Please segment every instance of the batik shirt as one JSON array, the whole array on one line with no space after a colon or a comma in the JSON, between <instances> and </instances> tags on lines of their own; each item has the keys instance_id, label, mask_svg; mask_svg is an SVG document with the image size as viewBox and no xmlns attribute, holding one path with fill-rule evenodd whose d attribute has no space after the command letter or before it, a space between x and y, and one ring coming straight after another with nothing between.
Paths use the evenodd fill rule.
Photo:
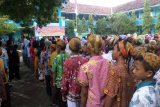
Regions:
<instances>
[{"instance_id":1,"label":"batik shirt","mask_svg":"<svg viewBox=\"0 0 160 107\"><path fill-rule=\"evenodd\" d=\"M4 83L3 78L3 74L1 72L3 71L0 71L0 99L2 99L2 101L5 101L7 97L6 94L6 92Z\"/></svg>"},{"instance_id":2,"label":"batik shirt","mask_svg":"<svg viewBox=\"0 0 160 107\"><path fill-rule=\"evenodd\" d=\"M90 58L90 59L87 63L83 64L81 68L80 67L80 71L78 76L78 80L81 85L81 86L86 87L88 87L88 95L86 107L103 107L104 105L104 98L105 94L103 93L103 89L105 85L105 81L107 77L108 72L108 68L109 62L101 56L94 56Z\"/></svg>"},{"instance_id":3,"label":"batik shirt","mask_svg":"<svg viewBox=\"0 0 160 107\"><path fill-rule=\"evenodd\" d=\"M45 52L41 52L41 64L45 65L44 66L45 75L50 75L51 73L51 71L48 66L48 61L50 57L50 52L48 51L43 51Z\"/></svg>"},{"instance_id":4,"label":"batik shirt","mask_svg":"<svg viewBox=\"0 0 160 107\"><path fill-rule=\"evenodd\" d=\"M61 88L61 83L63 71L63 65L66 59L70 57L69 56L66 52L61 52L60 54L55 57L52 65L52 72L55 73L56 73L56 79L55 83L56 81L56 86L57 88Z\"/></svg>"},{"instance_id":5,"label":"batik shirt","mask_svg":"<svg viewBox=\"0 0 160 107\"><path fill-rule=\"evenodd\" d=\"M112 107L128 107L129 105L129 103L132 97L135 90L134 86L135 86L133 79L130 74L129 72L128 74L127 65L123 62L125 61L121 61L121 63L119 64L112 64L109 66L109 70L106 81L104 89L104 93L108 96L112 98L114 98L114 100L112 104Z\"/></svg>"},{"instance_id":6,"label":"batik shirt","mask_svg":"<svg viewBox=\"0 0 160 107\"><path fill-rule=\"evenodd\" d=\"M160 99L157 99L157 97L155 87L155 81L143 81L145 82L141 82L138 86L136 92L134 94L130 103L130 106L128 107L160 107L160 105L158 105L158 103L160 100Z\"/></svg>"},{"instance_id":7,"label":"batik shirt","mask_svg":"<svg viewBox=\"0 0 160 107\"><path fill-rule=\"evenodd\" d=\"M154 77L154 78L156 81L155 89L156 91L157 99L159 100L158 103L159 107L160 107L160 70L158 70Z\"/></svg>"},{"instance_id":8,"label":"batik shirt","mask_svg":"<svg viewBox=\"0 0 160 107\"><path fill-rule=\"evenodd\" d=\"M78 82L77 83L77 78L80 68L81 65L88 61L87 59L81 56L77 55L73 55L73 56L70 57L72 58L68 58L65 62L64 65L63 69L64 67L64 72L62 80L62 86L61 88L62 96L65 97L67 96L67 99L71 101L73 101L80 100L80 96L81 88Z\"/></svg>"},{"instance_id":9,"label":"batik shirt","mask_svg":"<svg viewBox=\"0 0 160 107\"><path fill-rule=\"evenodd\" d=\"M57 50L56 52L55 50L51 55L49 61L49 66L52 66L54 59L58 54Z\"/></svg>"}]
</instances>

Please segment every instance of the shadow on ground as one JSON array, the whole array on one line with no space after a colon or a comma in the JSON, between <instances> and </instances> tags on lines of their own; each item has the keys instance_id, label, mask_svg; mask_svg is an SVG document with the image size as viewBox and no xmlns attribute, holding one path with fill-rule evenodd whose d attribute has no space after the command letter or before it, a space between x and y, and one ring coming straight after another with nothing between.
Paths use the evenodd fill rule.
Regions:
<instances>
[{"instance_id":1,"label":"shadow on ground","mask_svg":"<svg viewBox=\"0 0 160 107\"><path fill-rule=\"evenodd\" d=\"M51 107L51 102L49 98L46 93L45 89L45 85L44 82L41 82L37 80L36 79L33 73L22 61L21 59L20 71L21 79L22 80L16 80L12 82L13 86L11 93L12 107Z\"/></svg>"}]
</instances>

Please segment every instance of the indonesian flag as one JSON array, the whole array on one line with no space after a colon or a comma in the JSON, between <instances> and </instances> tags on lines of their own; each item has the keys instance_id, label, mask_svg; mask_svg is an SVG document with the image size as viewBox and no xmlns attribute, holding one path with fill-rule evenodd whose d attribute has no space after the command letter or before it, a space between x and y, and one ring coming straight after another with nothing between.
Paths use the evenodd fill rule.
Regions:
<instances>
[{"instance_id":1,"label":"indonesian flag","mask_svg":"<svg viewBox=\"0 0 160 107\"><path fill-rule=\"evenodd\" d=\"M78 11L77 0L75 0L75 13L78 14Z\"/></svg>"}]
</instances>

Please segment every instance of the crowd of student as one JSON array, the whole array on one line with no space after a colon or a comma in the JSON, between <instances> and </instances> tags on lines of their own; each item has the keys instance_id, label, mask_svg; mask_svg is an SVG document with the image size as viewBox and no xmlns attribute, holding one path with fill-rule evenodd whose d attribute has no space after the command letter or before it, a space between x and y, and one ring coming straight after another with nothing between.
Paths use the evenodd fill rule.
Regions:
<instances>
[{"instance_id":1,"label":"crowd of student","mask_svg":"<svg viewBox=\"0 0 160 107\"><path fill-rule=\"evenodd\" d=\"M6 46L1 40L0 43L0 107L11 107L10 90L12 86L10 83L11 83L13 79L15 79L19 80L20 78L19 72L20 60L18 50L17 52L18 45L15 44L15 46L11 40L8 40L6 44Z\"/></svg>"},{"instance_id":2,"label":"crowd of student","mask_svg":"<svg viewBox=\"0 0 160 107\"><path fill-rule=\"evenodd\" d=\"M54 107L160 107L160 74L159 70L160 66L160 39L159 35L130 35L110 36L102 37L98 35L90 34L85 38L81 39L77 37L69 39L54 39L50 40L42 38L39 42L35 39L30 40L24 39L23 50L24 60L29 67L33 68L33 70L37 79L45 81L46 91L51 100Z\"/></svg>"}]
</instances>

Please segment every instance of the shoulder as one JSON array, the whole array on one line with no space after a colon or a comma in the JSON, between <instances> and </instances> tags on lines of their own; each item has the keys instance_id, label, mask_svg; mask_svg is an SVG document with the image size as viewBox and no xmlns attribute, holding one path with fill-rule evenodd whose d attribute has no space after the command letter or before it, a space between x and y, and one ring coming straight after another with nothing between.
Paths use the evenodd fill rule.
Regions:
<instances>
[{"instance_id":1,"label":"shoulder","mask_svg":"<svg viewBox=\"0 0 160 107\"><path fill-rule=\"evenodd\" d=\"M3 62L3 60L4 59L0 58L0 62Z\"/></svg>"},{"instance_id":2,"label":"shoulder","mask_svg":"<svg viewBox=\"0 0 160 107\"><path fill-rule=\"evenodd\" d=\"M156 98L155 95L156 97L154 87L150 86L152 87L148 86L147 86L142 88L141 88L137 90L136 91L134 94L131 102L134 103L136 102L139 103L137 102L142 103L145 105L151 105L155 103Z\"/></svg>"}]
</instances>

